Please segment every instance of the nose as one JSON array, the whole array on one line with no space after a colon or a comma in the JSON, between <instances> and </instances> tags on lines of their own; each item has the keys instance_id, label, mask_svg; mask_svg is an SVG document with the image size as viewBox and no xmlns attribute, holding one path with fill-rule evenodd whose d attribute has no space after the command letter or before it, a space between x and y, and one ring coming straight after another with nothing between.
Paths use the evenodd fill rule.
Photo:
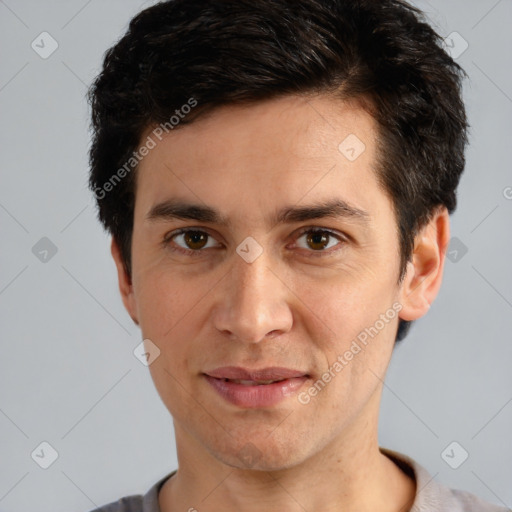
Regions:
<instances>
[{"instance_id":1,"label":"nose","mask_svg":"<svg viewBox=\"0 0 512 512\"><path fill-rule=\"evenodd\" d=\"M218 302L214 310L213 317L215 327L224 334L236 340L249 344L258 343L270 337L288 332L291 328L293 321L293 316L289 306L289 302L291 291L274 267L264 251L254 262L248 263L235 253L233 266L226 278L218 296Z\"/></svg>"}]
</instances>

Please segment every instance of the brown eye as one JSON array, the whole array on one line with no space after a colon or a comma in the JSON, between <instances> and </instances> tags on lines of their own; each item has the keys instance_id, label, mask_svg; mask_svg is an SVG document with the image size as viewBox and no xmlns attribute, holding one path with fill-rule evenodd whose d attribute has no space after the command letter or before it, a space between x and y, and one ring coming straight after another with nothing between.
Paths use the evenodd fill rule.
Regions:
<instances>
[{"instance_id":1,"label":"brown eye","mask_svg":"<svg viewBox=\"0 0 512 512\"><path fill-rule=\"evenodd\" d=\"M191 254L195 253L200 254L204 252L203 249L216 248L220 246L211 235L204 231L200 230L182 229L167 237L164 241L165 245L169 245L170 248L185 253Z\"/></svg>"},{"instance_id":2,"label":"brown eye","mask_svg":"<svg viewBox=\"0 0 512 512\"><path fill-rule=\"evenodd\" d=\"M312 229L310 228L303 231L298 238L297 245L298 247L309 250L309 252L332 252L327 250L338 245L342 245L345 240L342 235L323 229Z\"/></svg>"},{"instance_id":3,"label":"brown eye","mask_svg":"<svg viewBox=\"0 0 512 512\"><path fill-rule=\"evenodd\" d=\"M306 240L309 245L312 249L319 250L324 250L329 242L329 235L324 232L309 232L307 235Z\"/></svg>"},{"instance_id":4,"label":"brown eye","mask_svg":"<svg viewBox=\"0 0 512 512\"><path fill-rule=\"evenodd\" d=\"M185 243L189 249L195 250L202 249L206 245L208 238L208 234L198 231L188 231L182 235Z\"/></svg>"}]
</instances>

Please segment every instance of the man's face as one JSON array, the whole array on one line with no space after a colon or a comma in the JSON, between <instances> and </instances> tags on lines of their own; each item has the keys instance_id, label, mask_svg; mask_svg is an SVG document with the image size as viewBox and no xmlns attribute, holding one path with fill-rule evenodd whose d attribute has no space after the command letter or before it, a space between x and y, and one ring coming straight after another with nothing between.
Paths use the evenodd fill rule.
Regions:
<instances>
[{"instance_id":1,"label":"man's face","mask_svg":"<svg viewBox=\"0 0 512 512\"><path fill-rule=\"evenodd\" d=\"M376 180L376 124L361 108L322 96L314 99L287 97L244 107L223 107L210 116L168 133L152 150L142 161L138 170L132 251L132 296L128 302L131 316L139 322L143 336L159 347L160 355L149 367L161 398L173 416L178 439L230 465L242 467L247 454L256 468L275 469L296 465L337 442L344 442L368 432L368 425L376 425L382 381L392 350L399 318L392 306L398 300L399 248L393 205ZM241 367L250 371L274 367L292 369L300 376L277 384L238 383L221 379L225 367ZM154 207L167 201L215 210L220 218L174 218L175 209ZM329 217L313 212L309 208L337 202L348 206ZM366 346L359 340L360 352L352 345L366 331ZM308 215L289 214L278 220L279 213L287 209ZM310 386L323 379L316 393Z\"/></svg>"}]
</instances>

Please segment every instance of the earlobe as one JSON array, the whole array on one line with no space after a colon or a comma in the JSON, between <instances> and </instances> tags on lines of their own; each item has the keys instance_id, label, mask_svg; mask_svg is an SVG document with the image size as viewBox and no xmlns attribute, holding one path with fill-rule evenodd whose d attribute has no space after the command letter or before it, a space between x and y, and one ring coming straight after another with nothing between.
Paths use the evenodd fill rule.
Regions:
<instances>
[{"instance_id":1,"label":"earlobe","mask_svg":"<svg viewBox=\"0 0 512 512\"><path fill-rule=\"evenodd\" d=\"M416 320L426 314L439 291L442 281L446 249L449 241L449 215L445 207L437 210L428 224L416 236L412 258L407 265L407 271L402 283L400 293L400 301L403 307L400 313L400 318L409 321Z\"/></svg>"},{"instance_id":2,"label":"earlobe","mask_svg":"<svg viewBox=\"0 0 512 512\"><path fill-rule=\"evenodd\" d=\"M117 242L114 237L112 237L111 246L111 253L117 269L118 279L118 284L124 306L135 324L139 325L135 298L133 288L131 277L126 270L123 258L122 259L121 251Z\"/></svg>"}]
</instances>

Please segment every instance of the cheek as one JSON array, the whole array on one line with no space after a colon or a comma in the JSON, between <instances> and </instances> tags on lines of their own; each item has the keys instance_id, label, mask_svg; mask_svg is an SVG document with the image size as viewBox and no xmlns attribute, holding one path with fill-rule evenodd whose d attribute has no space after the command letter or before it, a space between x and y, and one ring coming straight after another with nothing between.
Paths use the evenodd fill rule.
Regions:
<instances>
[{"instance_id":1,"label":"cheek","mask_svg":"<svg viewBox=\"0 0 512 512\"><path fill-rule=\"evenodd\" d=\"M140 326L144 337L153 338L157 340L164 340L173 337L173 333L182 326L184 319L189 326L194 314L194 308L199 302L204 294L201 285L201 281L197 282L186 278L168 269L164 271L157 266L139 274L134 280L134 289L139 315Z\"/></svg>"},{"instance_id":2,"label":"cheek","mask_svg":"<svg viewBox=\"0 0 512 512\"><path fill-rule=\"evenodd\" d=\"M183 376L188 376L190 372L191 339L193 335L190 328L197 324L194 319L198 309L194 308L203 294L198 289L186 285L181 278L170 272L160 272L155 269L144 273L144 277L138 283L136 290L142 335L144 339L149 339L156 344L160 351L159 355L149 367L152 379L159 394L171 414L181 416L185 413L182 404L188 402L190 392L188 379Z\"/></svg>"},{"instance_id":3,"label":"cheek","mask_svg":"<svg viewBox=\"0 0 512 512\"><path fill-rule=\"evenodd\" d=\"M315 351L316 355L320 354L317 380L302 395L303 402L309 400L313 417L321 418L326 413L338 429L355 417L368 402L380 386L391 356L398 319L398 313L392 308L393 296L385 289L377 289L360 286L353 289L344 289L334 287L330 293L310 293L308 299L313 309L326 325L322 335L313 337L318 343ZM386 320L380 319L383 314Z\"/></svg>"},{"instance_id":4,"label":"cheek","mask_svg":"<svg viewBox=\"0 0 512 512\"><path fill-rule=\"evenodd\" d=\"M392 276L384 280L382 275L378 279L371 272L354 274L341 273L326 280L314 280L305 278L297 279L296 284L293 288L296 295L307 307L310 315L314 317L324 325L330 340L335 339L341 343L345 343L358 335L360 331L373 325L392 305L398 293L397 287L392 284Z\"/></svg>"},{"instance_id":5,"label":"cheek","mask_svg":"<svg viewBox=\"0 0 512 512\"><path fill-rule=\"evenodd\" d=\"M313 325L313 320L324 329L322 333L308 333L310 338L316 341L322 367L317 368L330 383L328 392L324 396L336 395L335 401L346 398L345 409L349 409L372 393L379 382L377 375L383 377L391 355L398 321L398 313L393 307L396 291L394 286L372 279L366 279L362 277L356 281L332 281L328 286L318 287L304 285L303 293L308 307L310 322L306 321L306 325Z\"/></svg>"}]
</instances>

